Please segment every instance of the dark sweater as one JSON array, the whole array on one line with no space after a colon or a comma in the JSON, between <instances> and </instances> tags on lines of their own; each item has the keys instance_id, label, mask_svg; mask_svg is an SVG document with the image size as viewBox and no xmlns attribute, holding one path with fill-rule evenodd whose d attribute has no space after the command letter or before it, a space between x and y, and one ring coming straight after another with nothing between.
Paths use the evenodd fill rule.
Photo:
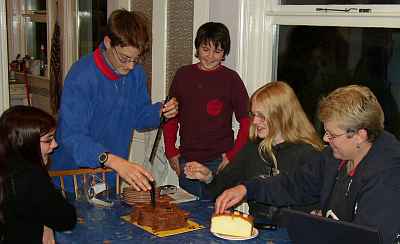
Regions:
<instances>
[{"instance_id":1,"label":"dark sweater","mask_svg":"<svg viewBox=\"0 0 400 244\"><path fill-rule=\"evenodd\" d=\"M235 186L244 181L250 180L257 177L261 177L266 178L270 177L273 165L272 161L268 156L264 156L265 162L260 156L258 150L258 143L251 142L249 141L243 149L238 154L234 161L233 161L222 171L217 175L216 175L211 183L207 185L207 189L212 198L216 198L221 193L228 188ZM276 157L278 168L281 174L285 175L293 173L295 170L307 162L309 158L320 153L308 144L281 143L273 147L275 157ZM257 221L262 221L263 217L270 219L275 218L275 207L258 202L249 201L250 213L255 217ZM319 207L317 200L306 205L294 207L296 209L308 212ZM274 205L278 207L286 207L289 205ZM276 223L280 221L277 219Z\"/></svg>"},{"instance_id":2,"label":"dark sweater","mask_svg":"<svg viewBox=\"0 0 400 244\"><path fill-rule=\"evenodd\" d=\"M376 228L382 233L384 244L389 244L393 243L396 233L400 233L400 214L399 210L400 196L400 143L394 136L387 132L383 132L376 140L367 154L362 160L357 167L356 173L353 177L348 197L344 198L347 203L353 206L345 216L351 216L342 220ZM331 193L336 181L340 160L333 158L332 150L329 146L319 155L306 164L289 177L286 175L264 179L258 178L244 183L247 189L247 198L276 205L289 204L287 205L306 204L319 199L324 215L329 207Z\"/></svg>"},{"instance_id":3,"label":"dark sweater","mask_svg":"<svg viewBox=\"0 0 400 244\"><path fill-rule=\"evenodd\" d=\"M4 205L5 224L4 229L5 235L4 243L42 243L43 229L45 225L55 231L60 231L72 229L76 223L76 214L74 206L69 203L54 187L49 176L44 169L26 162L22 159L15 159L8 162L8 172L11 172L6 179L6 197Z\"/></svg>"},{"instance_id":4,"label":"dark sweater","mask_svg":"<svg viewBox=\"0 0 400 244\"><path fill-rule=\"evenodd\" d=\"M216 69L211 71L205 71L198 69L197 64L182 66L176 73L170 89L170 96L175 97L179 102L179 113L177 117L167 121L163 128L166 154L168 158L177 155L178 151L175 147L177 130L179 124L180 146L179 151L184 158L189 161L195 160L202 161L212 160L220 157L222 153L226 153L229 159L233 159L235 153L241 149L247 141L249 124L250 124L248 117L249 99L246 89L239 75L234 71L222 65ZM233 113L240 124L240 131L234 144L234 134L232 128L232 119Z\"/></svg>"}]
</instances>

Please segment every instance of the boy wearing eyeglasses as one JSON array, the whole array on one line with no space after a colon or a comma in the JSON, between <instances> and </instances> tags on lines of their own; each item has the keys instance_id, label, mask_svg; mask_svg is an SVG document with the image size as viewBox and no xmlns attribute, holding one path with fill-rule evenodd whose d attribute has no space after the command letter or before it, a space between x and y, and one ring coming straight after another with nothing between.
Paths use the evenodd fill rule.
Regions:
<instances>
[{"instance_id":1,"label":"boy wearing eyeglasses","mask_svg":"<svg viewBox=\"0 0 400 244\"><path fill-rule=\"evenodd\" d=\"M236 72L224 66L222 62L229 53L230 49L230 38L228 28L222 23L209 22L204 24L199 28L195 39L196 55L200 62L181 67L176 73L170 88L170 96L176 97L180 104L179 116L166 122L163 128L166 154L171 166L176 172L179 177L180 186L191 193L201 198L207 198L204 183L194 179L188 179L183 172L189 167L186 163L192 161L196 161L208 167L214 174L225 167L234 157L247 141L250 122L248 117L249 97L242 80ZM232 127L232 121L233 113L240 126L238 135L235 141ZM176 149L177 132L179 127L180 147Z\"/></svg>"},{"instance_id":2,"label":"boy wearing eyeglasses","mask_svg":"<svg viewBox=\"0 0 400 244\"><path fill-rule=\"evenodd\" d=\"M102 43L94 52L78 60L71 68L65 80L59 114L57 133L57 140L61 146L54 153L52 169L67 169L83 167L108 167L113 169L125 180L137 190L150 190L149 182L154 180L151 174L141 166L127 161L131 137L134 129L139 130L158 127L160 122L160 113L169 118L174 117L178 110L178 104L175 98L163 105L161 103L151 104L147 89L147 77L140 61L149 48L150 41L146 18L138 13L125 10L116 10L108 17L107 32ZM67 189L72 189L72 183L67 183ZM111 180L107 182L116 182Z\"/></svg>"}]
</instances>

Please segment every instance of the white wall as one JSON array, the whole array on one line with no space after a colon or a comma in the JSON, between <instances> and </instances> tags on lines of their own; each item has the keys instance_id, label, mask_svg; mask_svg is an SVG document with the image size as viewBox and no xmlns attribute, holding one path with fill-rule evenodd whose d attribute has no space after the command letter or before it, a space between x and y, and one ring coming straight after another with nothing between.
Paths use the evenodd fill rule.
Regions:
<instances>
[{"instance_id":1,"label":"white wall","mask_svg":"<svg viewBox=\"0 0 400 244\"><path fill-rule=\"evenodd\" d=\"M216 1L209 1L209 21L216 22L220 22L226 25L229 30L231 42L231 46L229 55L225 58L224 65L238 72L247 88L247 83L240 73L240 69L238 66L237 58L238 50L238 40L240 37L241 33L239 30L240 22L239 24L240 8L240 0L220 0ZM232 125L236 136L239 128L239 124L237 122L235 118L232 122Z\"/></svg>"},{"instance_id":2,"label":"white wall","mask_svg":"<svg viewBox=\"0 0 400 244\"><path fill-rule=\"evenodd\" d=\"M0 114L9 107L9 96L8 75L8 66L7 43L7 36L6 13L6 0L0 0L0 48L2 51L2 55L0 55Z\"/></svg>"},{"instance_id":3,"label":"white wall","mask_svg":"<svg viewBox=\"0 0 400 244\"><path fill-rule=\"evenodd\" d=\"M240 75L250 96L261 84L266 82L270 76L266 73L266 69L262 65L266 64L264 54L271 51L266 49L265 43L259 41L260 39L264 40L263 33L265 22L263 18L265 7L269 0L219 0L217 1L208 1L209 7L209 16L208 20L203 20L203 22L209 21L220 22L224 23L229 29L231 38L231 50L225 61L225 65L234 70ZM197 7L201 8L200 3Z\"/></svg>"},{"instance_id":4,"label":"white wall","mask_svg":"<svg viewBox=\"0 0 400 244\"><path fill-rule=\"evenodd\" d=\"M123 8L129 10L131 10L131 0L107 0L107 15L108 17L111 13L113 11L117 9Z\"/></svg>"},{"instance_id":5,"label":"white wall","mask_svg":"<svg viewBox=\"0 0 400 244\"><path fill-rule=\"evenodd\" d=\"M217 1L210 1L210 21L216 22L220 22L226 25L229 30L230 34L231 42L231 47L230 54L226 58L224 64L228 67L232 69L237 70L236 56L238 44L237 43L239 31L239 0L219 0Z\"/></svg>"}]
</instances>

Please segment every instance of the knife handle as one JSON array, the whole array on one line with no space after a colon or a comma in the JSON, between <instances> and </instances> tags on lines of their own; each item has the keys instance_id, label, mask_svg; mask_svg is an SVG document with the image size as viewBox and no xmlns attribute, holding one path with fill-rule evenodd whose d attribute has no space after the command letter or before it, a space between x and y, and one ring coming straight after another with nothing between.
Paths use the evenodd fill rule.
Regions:
<instances>
[{"instance_id":1,"label":"knife handle","mask_svg":"<svg viewBox=\"0 0 400 244\"><path fill-rule=\"evenodd\" d=\"M273 231L277 230L278 226L277 228L277 225L273 224L255 223L254 222L254 227L258 229L268 230Z\"/></svg>"},{"instance_id":2,"label":"knife handle","mask_svg":"<svg viewBox=\"0 0 400 244\"><path fill-rule=\"evenodd\" d=\"M166 121L166 116L165 118L164 114L161 114L160 121L160 125L164 124ZM170 96L168 94L165 99L163 104L165 104L170 100Z\"/></svg>"},{"instance_id":3,"label":"knife handle","mask_svg":"<svg viewBox=\"0 0 400 244\"><path fill-rule=\"evenodd\" d=\"M151 194L151 203L153 208L157 207L156 206L156 192L155 181L151 181L150 183L151 187L150 196Z\"/></svg>"}]
</instances>

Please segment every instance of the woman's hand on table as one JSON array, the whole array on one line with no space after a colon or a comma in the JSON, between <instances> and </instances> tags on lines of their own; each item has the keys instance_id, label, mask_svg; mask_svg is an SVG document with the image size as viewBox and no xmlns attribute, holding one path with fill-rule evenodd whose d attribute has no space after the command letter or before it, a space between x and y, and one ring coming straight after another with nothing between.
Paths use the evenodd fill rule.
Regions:
<instances>
[{"instance_id":1,"label":"woman's hand on table","mask_svg":"<svg viewBox=\"0 0 400 244\"><path fill-rule=\"evenodd\" d=\"M44 226L43 233L42 243L45 244L55 244L56 242L55 243L54 233L52 229L46 226Z\"/></svg>"},{"instance_id":2,"label":"woman's hand on table","mask_svg":"<svg viewBox=\"0 0 400 244\"><path fill-rule=\"evenodd\" d=\"M179 163L180 154L177 155L172 157L168 159L170 165L172 169L176 172L177 176L179 176L181 172Z\"/></svg>"},{"instance_id":3,"label":"woman's hand on table","mask_svg":"<svg viewBox=\"0 0 400 244\"><path fill-rule=\"evenodd\" d=\"M212 173L207 167L200 163L196 161L192 161L185 164L184 171L185 174L188 179L197 179L203 182L210 182L210 176L212 179Z\"/></svg>"},{"instance_id":4,"label":"woman's hand on table","mask_svg":"<svg viewBox=\"0 0 400 244\"><path fill-rule=\"evenodd\" d=\"M161 111L164 116L169 119L175 117L178 113L179 108L179 104L175 97L172 98L164 104Z\"/></svg>"},{"instance_id":5,"label":"woman's hand on table","mask_svg":"<svg viewBox=\"0 0 400 244\"><path fill-rule=\"evenodd\" d=\"M245 186L243 185L239 185L224 191L216 200L215 203L215 214L221 214L225 212L226 210L242 201L245 196L246 196L247 190Z\"/></svg>"},{"instance_id":6,"label":"woman's hand on table","mask_svg":"<svg viewBox=\"0 0 400 244\"><path fill-rule=\"evenodd\" d=\"M119 175L121 177L136 190L140 191L144 191L151 190L151 187L149 181L154 181L153 176L142 166L136 163L128 161L118 156L111 154L109 154L108 160L105 164L106 166L115 170Z\"/></svg>"}]
</instances>

